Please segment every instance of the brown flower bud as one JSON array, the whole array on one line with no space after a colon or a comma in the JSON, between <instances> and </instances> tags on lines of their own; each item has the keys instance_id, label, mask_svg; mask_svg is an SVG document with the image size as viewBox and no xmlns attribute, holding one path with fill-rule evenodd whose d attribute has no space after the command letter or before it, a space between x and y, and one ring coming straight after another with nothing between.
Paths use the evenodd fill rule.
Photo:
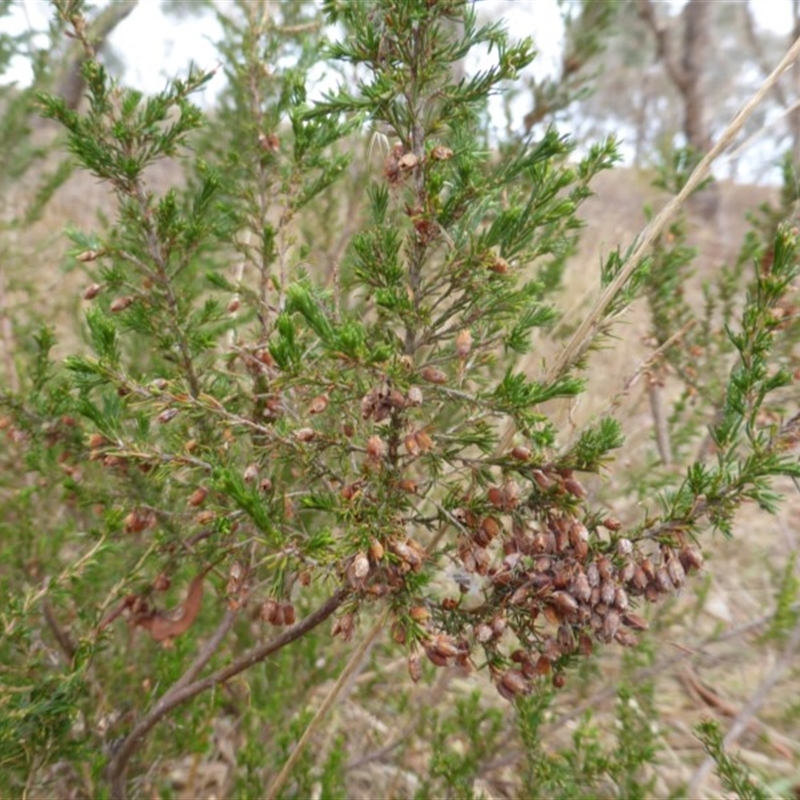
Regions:
<instances>
[{"instance_id":1,"label":"brown flower bud","mask_svg":"<svg viewBox=\"0 0 800 800\"><path fill-rule=\"evenodd\" d=\"M676 588L681 588L685 581L686 573L679 558L673 556L666 562L666 567L668 575L672 584Z\"/></svg>"},{"instance_id":2,"label":"brown flower bud","mask_svg":"<svg viewBox=\"0 0 800 800\"><path fill-rule=\"evenodd\" d=\"M573 477L564 479L563 484L564 488L570 493L579 499L586 497L587 493L584 487Z\"/></svg>"},{"instance_id":3,"label":"brown flower bud","mask_svg":"<svg viewBox=\"0 0 800 800\"><path fill-rule=\"evenodd\" d=\"M489 270L497 274L507 274L509 270L508 262L504 258L497 256L488 261L488 266Z\"/></svg>"},{"instance_id":4,"label":"brown flower bud","mask_svg":"<svg viewBox=\"0 0 800 800\"><path fill-rule=\"evenodd\" d=\"M385 442L381 438L380 436L374 435L368 438L366 446L367 457L373 461L379 461L386 455L387 449Z\"/></svg>"},{"instance_id":5,"label":"brown flower bud","mask_svg":"<svg viewBox=\"0 0 800 800\"><path fill-rule=\"evenodd\" d=\"M420 679L422 675L422 671L421 660L418 653L412 653L408 659L408 668L409 674L413 682L417 683Z\"/></svg>"},{"instance_id":6,"label":"brown flower bud","mask_svg":"<svg viewBox=\"0 0 800 800\"><path fill-rule=\"evenodd\" d=\"M129 307L134 301L134 296L123 296L113 300L108 309L113 313L117 313L122 311Z\"/></svg>"},{"instance_id":7,"label":"brown flower bud","mask_svg":"<svg viewBox=\"0 0 800 800\"><path fill-rule=\"evenodd\" d=\"M427 366L421 370L420 375L425 381L436 384L445 384L448 380L447 374L440 369L432 366Z\"/></svg>"},{"instance_id":8,"label":"brown flower bud","mask_svg":"<svg viewBox=\"0 0 800 800\"><path fill-rule=\"evenodd\" d=\"M363 579L368 575L370 567L368 559L366 555L362 553L357 553L352 562L354 576L358 579Z\"/></svg>"},{"instance_id":9,"label":"brown flower bud","mask_svg":"<svg viewBox=\"0 0 800 800\"><path fill-rule=\"evenodd\" d=\"M169 589L171 585L171 579L163 572L158 574L152 583L154 591L161 592L165 591Z\"/></svg>"},{"instance_id":10,"label":"brown flower bud","mask_svg":"<svg viewBox=\"0 0 800 800\"><path fill-rule=\"evenodd\" d=\"M259 469L257 464L253 463L248 465L243 474L243 479L245 483L253 483L258 477Z\"/></svg>"},{"instance_id":11,"label":"brown flower bud","mask_svg":"<svg viewBox=\"0 0 800 800\"><path fill-rule=\"evenodd\" d=\"M511 456L517 460L522 461L528 461L531 456L531 451L529 448L522 446L515 446L511 451Z\"/></svg>"},{"instance_id":12,"label":"brown flower bud","mask_svg":"<svg viewBox=\"0 0 800 800\"><path fill-rule=\"evenodd\" d=\"M382 560L385 551L383 545L377 539L373 539L370 544L369 551L369 555L371 559L375 562Z\"/></svg>"},{"instance_id":13,"label":"brown flower bud","mask_svg":"<svg viewBox=\"0 0 800 800\"><path fill-rule=\"evenodd\" d=\"M599 634L602 639L607 642L611 641L617 633L619 629L621 621L619 613L611 609L604 617L602 627Z\"/></svg>"},{"instance_id":14,"label":"brown flower bud","mask_svg":"<svg viewBox=\"0 0 800 800\"><path fill-rule=\"evenodd\" d=\"M300 442L309 442L313 440L316 435L316 431L312 428L304 427L306 428L301 428L295 431L294 435L296 439Z\"/></svg>"},{"instance_id":15,"label":"brown flower bud","mask_svg":"<svg viewBox=\"0 0 800 800\"><path fill-rule=\"evenodd\" d=\"M179 409L175 408L168 408L161 412L156 418L157 422L161 424L165 424L171 421L179 413Z\"/></svg>"},{"instance_id":16,"label":"brown flower bud","mask_svg":"<svg viewBox=\"0 0 800 800\"><path fill-rule=\"evenodd\" d=\"M570 589L571 594L578 600L584 603L588 602L591 596L591 589L586 573L580 572L574 576Z\"/></svg>"},{"instance_id":17,"label":"brown flower bud","mask_svg":"<svg viewBox=\"0 0 800 800\"><path fill-rule=\"evenodd\" d=\"M411 386L408 391L407 396L407 404L410 406L421 406L423 403L423 394L421 389L416 386Z\"/></svg>"},{"instance_id":18,"label":"brown flower bud","mask_svg":"<svg viewBox=\"0 0 800 800\"><path fill-rule=\"evenodd\" d=\"M431 150L429 155L432 160L443 161L452 158L453 154L453 150L443 145L436 145Z\"/></svg>"},{"instance_id":19,"label":"brown flower bud","mask_svg":"<svg viewBox=\"0 0 800 800\"><path fill-rule=\"evenodd\" d=\"M483 623L478 625L475 631L475 638L479 643L484 644L494 639L494 633L490 625Z\"/></svg>"},{"instance_id":20,"label":"brown flower bud","mask_svg":"<svg viewBox=\"0 0 800 800\"><path fill-rule=\"evenodd\" d=\"M649 624L645 618L633 612L627 612L622 615L622 620L623 624L635 630L641 631L646 630L649 626Z\"/></svg>"},{"instance_id":21,"label":"brown flower bud","mask_svg":"<svg viewBox=\"0 0 800 800\"><path fill-rule=\"evenodd\" d=\"M616 631L614 639L621 645L625 647L635 647L638 643L638 638L630 630L623 628Z\"/></svg>"},{"instance_id":22,"label":"brown flower bud","mask_svg":"<svg viewBox=\"0 0 800 800\"><path fill-rule=\"evenodd\" d=\"M309 414L314 415L321 413L327 408L329 401L328 394L322 394L313 399L309 407Z\"/></svg>"},{"instance_id":23,"label":"brown flower bud","mask_svg":"<svg viewBox=\"0 0 800 800\"><path fill-rule=\"evenodd\" d=\"M698 570L702 568L703 564L703 557L699 552L689 545L684 545L679 552L679 559L687 574L694 570Z\"/></svg>"},{"instance_id":24,"label":"brown flower bud","mask_svg":"<svg viewBox=\"0 0 800 800\"><path fill-rule=\"evenodd\" d=\"M83 299L87 300L91 300L99 295L103 288L102 284L94 283L86 288L83 293Z\"/></svg>"},{"instance_id":25,"label":"brown flower bud","mask_svg":"<svg viewBox=\"0 0 800 800\"><path fill-rule=\"evenodd\" d=\"M207 496L208 492L207 488L203 486L198 486L186 501L189 506L196 507L202 504Z\"/></svg>"},{"instance_id":26,"label":"brown flower bud","mask_svg":"<svg viewBox=\"0 0 800 800\"><path fill-rule=\"evenodd\" d=\"M544 490L550 489L554 484L553 479L540 469L533 469L530 473L540 488Z\"/></svg>"},{"instance_id":27,"label":"brown flower bud","mask_svg":"<svg viewBox=\"0 0 800 800\"><path fill-rule=\"evenodd\" d=\"M575 598L565 591L556 591L550 596L550 601L559 614L566 616L570 616L576 613L578 609L578 604Z\"/></svg>"},{"instance_id":28,"label":"brown flower bud","mask_svg":"<svg viewBox=\"0 0 800 800\"><path fill-rule=\"evenodd\" d=\"M530 691L530 687L523 673L518 670L507 670L500 678L497 684L497 688L500 694L505 698L509 700L513 700L520 695L527 695Z\"/></svg>"},{"instance_id":29,"label":"brown flower bud","mask_svg":"<svg viewBox=\"0 0 800 800\"><path fill-rule=\"evenodd\" d=\"M466 358L470 353L472 345L472 335L468 329L462 329L457 335L455 341L455 347L456 353L460 359Z\"/></svg>"},{"instance_id":30,"label":"brown flower bud","mask_svg":"<svg viewBox=\"0 0 800 800\"><path fill-rule=\"evenodd\" d=\"M348 642L351 640L355 629L355 622L354 615L350 613L346 613L337 619L334 624L332 630L332 635L341 637L343 641Z\"/></svg>"},{"instance_id":31,"label":"brown flower bud","mask_svg":"<svg viewBox=\"0 0 800 800\"><path fill-rule=\"evenodd\" d=\"M616 545L617 554L622 558L626 558L632 555L633 551L633 546L631 541L626 538L621 538L617 540Z\"/></svg>"}]
</instances>

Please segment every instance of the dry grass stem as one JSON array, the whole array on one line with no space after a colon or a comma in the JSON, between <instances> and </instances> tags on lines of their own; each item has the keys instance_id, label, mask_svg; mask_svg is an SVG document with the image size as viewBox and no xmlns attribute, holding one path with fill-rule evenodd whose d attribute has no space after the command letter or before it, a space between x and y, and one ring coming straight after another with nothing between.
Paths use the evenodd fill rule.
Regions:
<instances>
[{"instance_id":1,"label":"dry grass stem","mask_svg":"<svg viewBox=\"0 0 800 800\"><path fill-rule=\"evenodd\" d=\"M391 611L387 608L362 640L354 651L335 683L321 704L286 762L267 790L266 800L275 800L311 737L320 725L328 711L336 701L339 695L352 676L359 668L364 657L376 639L383 629Z\"/></svg>"}]
</instances>

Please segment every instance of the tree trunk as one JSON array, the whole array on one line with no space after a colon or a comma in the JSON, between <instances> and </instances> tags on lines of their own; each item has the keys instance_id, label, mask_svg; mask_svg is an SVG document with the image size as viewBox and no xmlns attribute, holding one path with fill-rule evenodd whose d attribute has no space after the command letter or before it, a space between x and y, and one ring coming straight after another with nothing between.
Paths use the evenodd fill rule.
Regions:
<instances>
[{"instance_id":1,"label":"tree trunk","mask_svg":"<svg viewBox=\"0 0 800 800\"><path fill-rule=\"evenodd\" d=\"M80 44L76 41L67 53L63 66L57 79L55 94L63 97L68 107L74 110L79 105L85 89L85 82L82 72L82 66L86 57ZM89 38L94 42L96 50L100 50L116 27L131 13L138 3L138 0L117 0L106 7L91 21L89 32Z\"/></svg>"}]
</instances>

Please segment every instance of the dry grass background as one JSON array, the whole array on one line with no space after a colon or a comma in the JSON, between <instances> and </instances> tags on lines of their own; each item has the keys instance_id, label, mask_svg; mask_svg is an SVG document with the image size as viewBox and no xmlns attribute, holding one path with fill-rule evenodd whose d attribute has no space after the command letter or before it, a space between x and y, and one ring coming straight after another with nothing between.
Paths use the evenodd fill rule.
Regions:
<instances>
[{"instance_id":1,"label":"dry grass background","mask_svg":"<svg viewBox=\"0 0 800 800\"><path fill-rule=\"evenodd\" d=\"M779 515L771 517L751 507L742 510L732 543L715 536L702 539L708 566L676 599L656 612L653 665L643 668L639 679L653 679L659 715L654 722L662 750L653 769L656 796L665 797L683 784L691 797L721 797L725 794L713 773L697 778L704 754L690 728L704 717L719 719L725 731L738 720L745 725L733 751L787 795L800 798L800 656L788 660L780 645L760 641L764 617L774 610L777 574L800 546L800 496L789 481ZM512 712L484 677L440 670L432 684L416 687L402 719L386 708L382 695L409 689L405 658L396 649L386 665L369 657L343 693L312 749L321 759L337 735L346 737L348 760L348 796L366 798L413 797L428 766L429 746L416 734L416 721L424 709L449 706L479 686L486 688L483 702L506 713L509 731L513 729ZM78 270L69 271L63 230L71 226L83 229L95 227L97 209L110 213L108 191L88 175L76 174L59 190L40 221L17 243L24 256L6 299L6 309L25 309L55 323L60 341L56 356L72 351L79 340L74 321L86 279ZM600 175L593 186L597 195L584 206L585 229L580 251L569 267L561 302L567 316L584 313L598 281L600 257L617 244L626 247L644 224L643 205L662 203L644 173L621 169ZM647 343L648 319L644 304L635 304L616 329L617 339L591 357L590 390L578 406L554 408L566 436L604 408L651 351ZM590 709L600 730L613 726L616 682L624 677L619 650L611 647L600 656L597 668L585 684L572 676L553 707L545 740L549 748L569 747L579 714ZM691 241L698 249L696 286L724 262L734 259L746 229L745 214L776 194L762 187L722 184L722 209L717 226L696 226ZM230 793L240 734L229 719L219 718L215 752L160 766L159 771L182 797L222 797ZM621 465L635 471L654 450L653 423L642 381L631 389L622 406L628 440ZM508 747L487 760L474 787L475 796L490 798L516 797L518 755L509 735ZM597 480L593 488L623 522L636 520L641 510L609 480ZM748 704L781 663L787 668L752 715L747 713ZM534 374L558 345L544 342L526 366ZM179 179L177 168L152 175L153 188L162 188ZM330 686L320 686L308 700L309 708L321 701ZM378 642L372 653L392 654L385 642ZM668 381L665 392L675 391Z\"/></svg>"}]
</instances>

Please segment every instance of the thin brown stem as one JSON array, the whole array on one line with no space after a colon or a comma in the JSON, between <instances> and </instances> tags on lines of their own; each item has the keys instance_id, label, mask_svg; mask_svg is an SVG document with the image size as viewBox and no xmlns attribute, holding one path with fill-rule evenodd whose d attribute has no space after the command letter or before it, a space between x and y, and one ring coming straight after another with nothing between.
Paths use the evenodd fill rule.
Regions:
<instances>
[{"instance_id":1,"label":"thin brown stem","mask_svg":"<svg viewBox=\"0 0 800 800\"><path fill-rule=\"evenodd\" d=\"M192 680L210 658L214 651L203 648L184 676L160 698L153 708L138 722L122 743L109 763L107 771L111 797L115 800L124 800L126 796L125 777L127 766L131 758L139 749L147 735L157 723L176 708L209 689L225 682L300 638L329 618L339 607L347 596L347 590L340 589L311 614L278 636L250 650L225 667L216 670L204 678ZM227 614L212 638L223 637L229 626Z\"/></svg>"}]
</instances>

